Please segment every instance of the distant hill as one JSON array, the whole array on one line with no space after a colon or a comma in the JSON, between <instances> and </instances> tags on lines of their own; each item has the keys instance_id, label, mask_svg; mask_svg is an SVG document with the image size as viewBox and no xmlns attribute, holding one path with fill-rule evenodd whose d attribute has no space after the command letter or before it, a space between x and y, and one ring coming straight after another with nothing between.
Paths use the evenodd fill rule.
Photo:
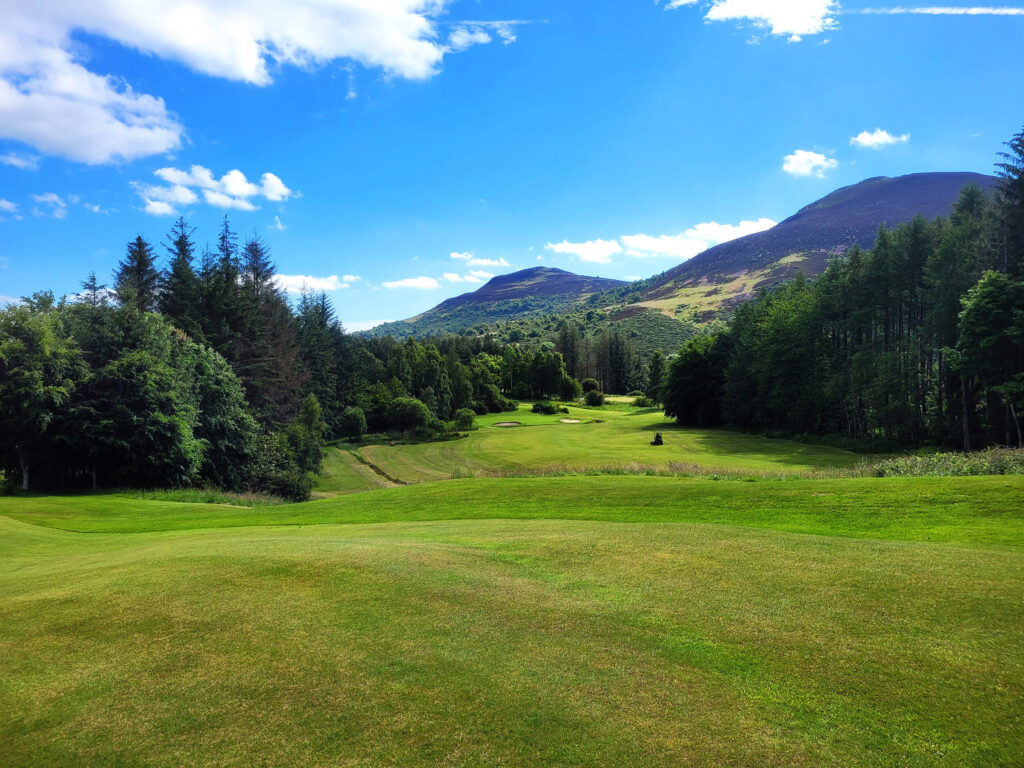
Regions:
<instances>
[{"instance_id":1,"label":"distant hill","mask_svg":"<svg viewBox=\"0 0 1024 768\"><path fill-rule=\"evenodd\" d=\"M644 283L637 304L668 314L696 313L698 319L705 319L721 307L740 302L753 295L759 287L792 277L798 272L813 276L821 273L830 259L856 245L870 249L882 224L892 227L911 220L917 215L932 218L949 214L963 187L972 182L989 191L998 182L995 177L972 173L920 173L895 178L877 177L840 189L809 205L771 229L716 246Z\"/></svg>"},{"instance_id":2,"label":"distant hill","mask_svg":"<svg viewBox=\"0 0 1024 768\"><path fill-rule=\"evenodd\" d=\"M421 336L460 331L479 325L485 325L549 313L567 313L579 308L582 302L592 295L627 286L626 282L612 279L579 275L554 267L535 267L508 274L494 277L478 290L449 299L417 316L406 320L380 325L368 332L372 335Z\"/></svg>"}]
</instances>

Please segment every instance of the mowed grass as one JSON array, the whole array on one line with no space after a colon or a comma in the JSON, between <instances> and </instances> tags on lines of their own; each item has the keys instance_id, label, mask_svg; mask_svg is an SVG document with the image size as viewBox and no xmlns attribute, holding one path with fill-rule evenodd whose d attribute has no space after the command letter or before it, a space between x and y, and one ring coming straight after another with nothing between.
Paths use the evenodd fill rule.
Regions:
<instances>
[{"instance_id":1,"label":"mowed grass","mask_svg":"<svg viewBox=\"0 0 1024 768\"><path fill-rule=\"evenodd\" d=\"M344 445L340 447L328 446L325 450L322 472L316 479L313 498L325 498L345 494L362 492L391 486L387 480L374 472L372 468L361 462Z\"/></svg>"},{"instance_id":2,"label":"mowed grass","mask_svg":"<svg viewBox=\"0 0 1024 768\"><path fill-rule=\"evenodd\" d=\"M264 509L154 501L120 496L0 498L0 764L6 766L343 766L1016 765L1024 751L1024 547L1021 518L1024 484L1019 477L828 480L744 483L657 477L583 477L457 481L405 487Z\"/></svg>"},{"instance_id":3,"label":"mowed grass","mask_svg":"<svg viewBox=\"0 0 1024 768\"><path fill-rule=\"evenodd\" d=\"M731 431L686 429L667 421L661 410L637 409L623 402L599 408L569 407L570 413L547 416L531 413L529 404L521 404L518 412L487 415L476 420L479 428L461 440L405 445L375 445L361 448L362 455L393 477L407 483L448 479L468 472L497 473L520 469L539 470L567 467L604 469L639 464L666 468L671 464L691 464L711 470L794 473L854 465L864 457L834 448L749 435ZM650 446L656 432L664 433L664 446ZM521 422L519 427L498 427L498 422ZM562 419L581 420L578 424L562 423Z\"/></svg>"}]
</instances>

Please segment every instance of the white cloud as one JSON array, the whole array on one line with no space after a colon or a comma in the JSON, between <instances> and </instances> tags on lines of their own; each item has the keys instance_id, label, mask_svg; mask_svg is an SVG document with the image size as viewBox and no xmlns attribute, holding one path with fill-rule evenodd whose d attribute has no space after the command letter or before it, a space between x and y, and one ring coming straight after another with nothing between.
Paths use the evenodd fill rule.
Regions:
<instances>
[{"instance_id":1,"label":"white cloud","mask_svg":"<svg viewBox=\"0 0 1024 768\"><path fill-rule=\"evenodd\" d=\"M479 270L471 270L470 275L477 278L481 279L488 280L494 277L494 274L485 271Z\"/></svg>"},{"instance_id":2,"label":"white cloud","mask_svg":"<svg viewBox=\"0 0 1024 768\"><path fill-rule=\"evenodd\" d=\"M431 290L439 288L440 284L435 278L421 276L419 277L402 279L402 280L383 282L384 287L390 289L397 289L406 288L426 290Z\"/></svg>"},{"instance_id":3,"label":"white cloud","mask_svg":"<svg viewBox=\"0 0 1024 768\"><path fill-rule=\"evenodd\" d=\"M317 277L310 275L295 275L275 274L274 279L275 284L282 290L288 293L297 294L304 290L313 291L333 291L351 288L350 283L361 278L350 275L346 275L340 278L336 275L324 277Z\"/></svg>"},{"instance_id":4,"label":"white cloud","mask_svg":"<svg viewBox=\"0 0 1024 768\"><path fill-rule=\"evenodd\" d=\"M9 296L0 294L0 306L12 305L16 305L21 303L21 299L17 297Z\"/></svg>"},{"instance_id":5,"label":"white cloud","mask_svg":"<svg viewBox=\"0 0 1024 768\"><path fill-rule=\"evenodd\" d=\"M569 254L577 256L582 262L599 263L610 263L612 255L622 253L622 246L616 241L598 239L581 243L571 243L567 241L560 243L546 243L545 249L561 254Z\"/></svg>"},{"instance_id":6,"label":"white cloud","mask_svg":"<svg viewBox=\"0 0 1024 768\"><path fill-rule=\"evenodd\" d=\"M838 23L835 17L840 5L834 0L714 0L704 17L708 21L732 21L751 24L758 28L767 30L771 35L786 37L792 42L799 42L805 35L815 35L836 28ZM696 4L698 0L672 0L666 4L667 11Z\"/></svg>"},{"instance_id":7,"label":"white cloud","mask_svg":"<svg viewBox=\"0 0 1024 768\"><path fill-rule=\"evenodd\" d=\"M467 252L451 252L449 258L465 261L468 266L510 267L510 263L504 258L493 259L483 258L477 258L474 254Z\"/></svg>"},{"instance_id":8,"label":"white cloud","mask_svg":"<svg viewBox=\"0 0 1024 768\"><path fill-rule=\"evenodd\" d=\"M930 7L909 7L871 8L846 11L852 13L874 15L942 15L965 16L1024 16L1024 8L1018 7L962 6L934 6Z\"/></svg>"},{"instance_id":9,"label":"white cloud","mask_svg":"<svg viewBox=\"0 0 1024 768\"><path fill-rule=\"evenodd\" d=\"M295 0L285 3L263 0L191 0L187 3L169 3L164 0L101 0L97 2L69 2L65 0L0 0L0 138L18 140L40 151L91 164L127 161L180 148L184 129L159 97L138 92L118 77L88 70L88 53L74 36L82 32L111 40L149 56L174 61L203 74L265 87L279 68L287 65L308 69L342 59L398 77L422 81L438 73L444 55L459 48L443 41L436 24L450 0ZM505 42L511 42L513 21L458 24L477 43L490 28Z\"/></svg>"},{"instance_id":10,"label":"white cloud","mask_svg":"<svg viewBox=\"0 0 1024 768\"><path fill-rule=\"evenodd\" d=\"M60 196L52 192L47 193L30 195L35 202L42 204L43 208L34 207L32 212L34 216L41 217L51 217L57 219L64 219L67 215L67 204Z\"/></svg>"},{"instance_id":11,"label":"white cloud","mask_svg":"<svg viewBox=\"0 0 1024 768\"><path fill-rule=\"evenodd\" d=\"M279 216L274 216L274 222L268 226L269 229L273 229L279 231L285 231L286 227L281 221Z\"/></svg>"},{"instance_id":12,"label":"white cloud","mask_svg":"<svg viewBox=\"0 0 1024 768\"><path fill-rule=\"evenodd\" d=\"M363 280L360 276L346 274L341 277L342 281L347 283L351 283Z\"/></svg>"},{"instance_id":13,"label":"white cloud","mask_svg":"<svg viewBox=\"0 0 1024 768\"><path fill-rule=\"evenodd\" d=\"M0 212L8 213L13 214L17 213L18 209L18 205L13 202L3 198L0 198Z\"/></svg>"},{"instance_id":14,"label":"white cloud","mask_svg":"<svg viewBox=\"0 0 1024 768\"><path fill-rule=\"evenodd\" d=\"M893 135L879 128L872 132L864 131L850 139L851 146L870 149L880 149L895 144L908 142L911 134Z\"/></svg>"},{"instance_id":15,"label":"white cloud","mask_svg":"<svg viewBox=\"0 0 1024 768\"><path fill-rule=\"evenodd\" d=\"M0 164L11 166L23 170L36 170L38 167L38 162L39 158L37 156L21 153L10 153L0 155Z\"/></svg>"},{"instance_id":16,"label":"white cloud","mask_svg":"<svg viewBox=\"0 0 1024 768\"><path fill-rule=\"evenodd\" d=\"M172 167L159 168L153 173L169 186L134 184L136 191L144 199L146 212L155 215L171 215L177 212L176 205L191 205L199 202L199 196L194 190L201 191L203 201L217 208L253 211L259 208L249 199L259 197L275 202L284 201L297 194L286 186L278 176L270 172L262 174L259 185L249 181L243 172L237 169L230 170L218 180L209 168L194 164L188 171ZM283 230L279 217L274 217L279 226L270 225Z\"/></svg>"},{"instance_id":17,"label":"white cloud","mask_svg":"<svg viewBox=\"0 0 1024 768\"><path fill-rule=\"evenodd\" d=\"M176 209L167 202L146 199L144 209L145 213L157 216L170 216L176 214Z\"/></svg>"},{"instance_id":18,"label":"white cloud","mask_svg":"<svg viewBox=\"0 0 1024 768\"><path fill-rule=\"evenodd\" d=\"M475 27L477 28L461 26L455 28L451 33L448 40L448 50L455 52L459 52L478 44L486 44L491 42L492 38L483 28Z\"/></svg>"},{"instance_id":19,"label":"white cloud","mask_svg":"<svg viewBox=\"0 0 1024 768\"><path fill-rule=\"evenodd\" d=\"M225 209L234 209L246 211L253 211L257 209L255 205L247 200L242 198L233 197L227 194L206 189L208 190L203 190L203 196L206 203L212 206Z\"/></svg>"},{"instance_id":20,"label":"white cloud","mask_svg":"<svg viewBox=\"0 0 1024 768\"><path fill-rule=\"evenodd\" d=\"M680 260L687 260L715 245L748 235L766 230L776 225L776 221L766 218L761 218L755 221L745 220L736 225L719 224L715 222L701 223L678 235L653 236L642 234L621 237L628 255L635 257L670 257Z\"/></svg>"},{"instance_id":21,"label":"white cloud","mask_svg":"<svg viewBox=\"0 0 1024 768\"><path fill-rule=\"evenodd\" d=\"M83 206L88 210L93 213L100 214L108 214L111 212L103 208L97 204L87 203L83 203Z\"/></svg>"},{"instance_id":22,"label":"white cloud","mask_svg":"<svg viewBox=\"0 0 1024 768\"><path fill-rule=\"evenodd\" d=\"M805 150L797 150L792 154L785 156L783 166L785 172L795 176L815 176L819 178L824 178L826 172L838 166L838 161L816 152Z\"/></svg>"},{"instance_id":23,"label":"white cloud","mask_svg":"<svg viewBox=\"0 0 1024 768\"><path fill-rule=\"evenodd\" d=\"M445 272L443 277L447 282L454 283L461 283L465 281L461 275L457 273L449 273Z\"/></svg>"}]
</instances>

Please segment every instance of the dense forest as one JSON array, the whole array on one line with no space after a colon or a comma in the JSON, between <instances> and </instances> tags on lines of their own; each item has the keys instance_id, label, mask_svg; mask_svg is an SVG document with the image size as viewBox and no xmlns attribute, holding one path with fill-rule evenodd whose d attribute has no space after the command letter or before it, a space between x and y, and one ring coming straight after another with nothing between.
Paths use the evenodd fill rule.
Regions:
<instances>
[{"instance_id":1,"label":"dense forest","mask_svg":"<svg viewBox=\"0 0 1024 768\"><path fill-rule=\"evenodd\" d=\"M153 247L140 236L130 242L109 289L90 274L81 293L70 300L41 291L0 313L0 459L8 477L20 476L22 487L96 487L212 485L227 489L246 489L294 498L307 497L325 440L383 432L438 440L471 426L474 415L516 408L510 397L578 397L581 389L552 343L531 348L503 345L490 338L451 336L425 342L354 336L345 332L325 294L304 293L293 307L274 281L274 267L266 245L255 235L240 246L226 218L214 249L196 256L193 231L180 219L165 241L166 267L159 270Z\"/></svg>"},{"instance_id":2,"label":"dense forest","mask_svg":"<svg viewBox=\"0 0 1024 768\"><path fill-rule=\"evenodd\" d=\"M1024 407L1024 135L1023 131L1010 140L998 166L1001 182L991 199L975 185L964 189L951 216L928 222L920 218L889 232L883 228L872 251L854 251L834 261L816 281L797 280L766 291L739 308L725 330L700 336L687 343L671 363L662 392L667 414L690 426L728 425L750 430L796 434L842 436L886 446L943 445L968 450L994 444L1022 445L1020 412Z\"/></svg>"}]
</instances>

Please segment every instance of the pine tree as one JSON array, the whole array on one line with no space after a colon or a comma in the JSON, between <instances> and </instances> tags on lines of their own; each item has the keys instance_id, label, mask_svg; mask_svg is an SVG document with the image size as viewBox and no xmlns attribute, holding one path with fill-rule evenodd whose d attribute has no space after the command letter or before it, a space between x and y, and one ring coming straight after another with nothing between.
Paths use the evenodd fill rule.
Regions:
<instances>
[{"instance_id":1,"label":"pine tree","mask_svg":"<svg viewBox=\"0 0 1024 768\"><path fill-rule=\"evenodd\" d=\"M93 307L105 307L108 303L106 285L98 283L95 271L91 271L88 278L81 283L83 291L81 295L82 301L86 304Z\"/></svg>"},{"instance_id":2,"label":"pine tree","mask_svg":"<svg viewBox=\"0 0 1024 768\"><path fill-rule=\"evenodd\" d=\"M120 305L132 305L141 312L156 312L161 281L159 273L155 267L152 249L148 242L140 235L128 244L126 258L120 262L115 274L115 290Z\"/></svg>"},{"instance_id":3,"label":"pine tree","mask_svg":"<svg viewBox=\"0 0 1024 768\"><path fill-rule=\"evenodd\" d=\"M170 258L170 265L164 277L164 288L160 297L160 311L176 326L197 341L202 341L204 337L202 326L202 293L200 281L193 268L194 246L191 237L194 231L186 223L182 216L175 223L164 245Z\"/></svg>"}]
</instances>

